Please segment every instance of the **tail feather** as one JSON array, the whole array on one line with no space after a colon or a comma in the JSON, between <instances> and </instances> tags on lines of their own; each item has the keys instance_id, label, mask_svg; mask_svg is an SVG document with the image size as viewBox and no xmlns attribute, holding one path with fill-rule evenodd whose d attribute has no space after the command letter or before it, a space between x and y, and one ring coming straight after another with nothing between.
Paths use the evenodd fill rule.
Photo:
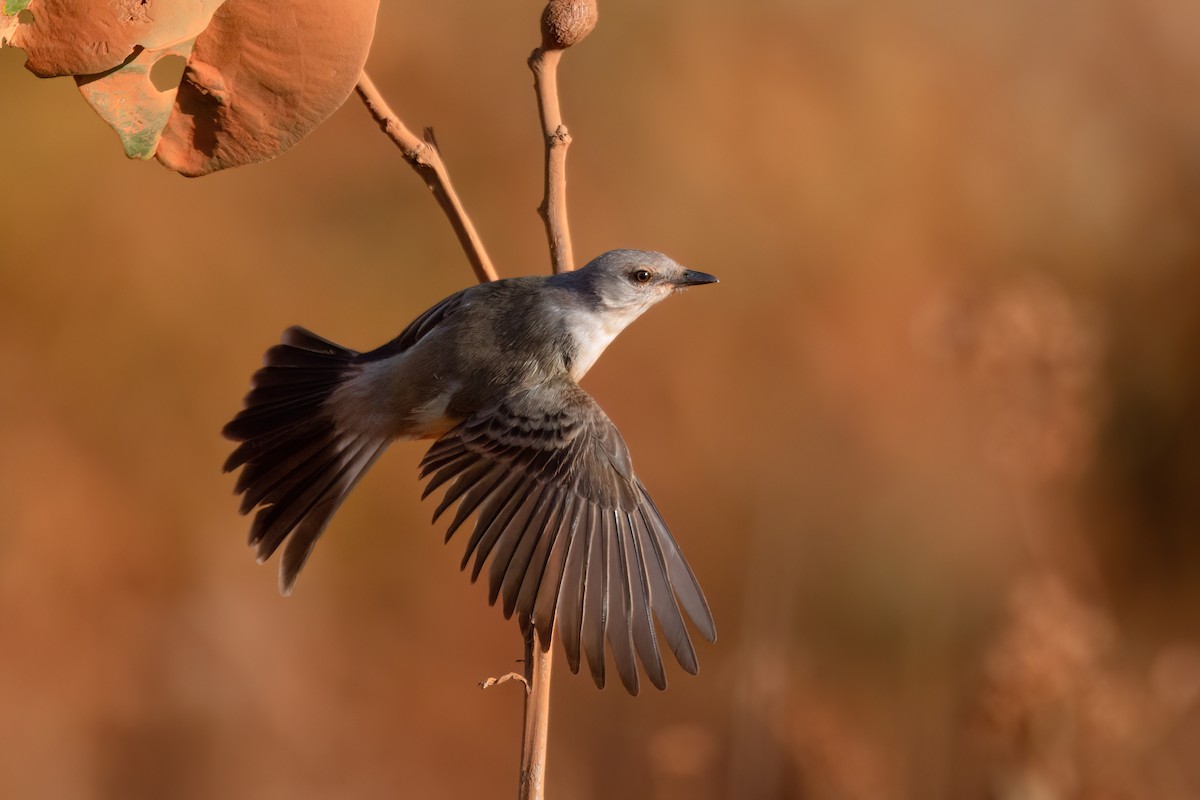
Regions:
<instances>
[{"instance_id":1,"label":"tail feather","mask_svg":"<svg viewBox=\"0 0 1200 800\"><path fill-rule=\"evenodd\" d=\"M303 399L298 398L290 401L277 401L250 406L243 411L233 420L225 426L225 435L236 440L247 441L259 439L264 435L282 431L295 427L305 427L312 419L314 412L319 410L330 392L326 392L321 395ZM338 378L336 374L330 377Z\"/></svg>"},{"instance_id":2,"label":"tail feather","mask_svg":"<svg viewBox=\"0 0 1200 800\"><path fill-rule=\"evenodd\" d=\"M342 469L343 488L335 493L325 493L314 505L288 539L282 558L280 572L280 592L290 596L296 579L328 521L340 506L350 491L365 472L386 449L387 443L375 441L361 445L352 458Z\"/></svg>"},{"instance_id":3,"label":"tail feather","mask_svg":"<svg viewBox=\"0 0 1200 800\"><path fill-rule=\"evenodd\" d=\"M325 384L329 365L317 367L310 367L264 366L257 371L254 377L254 384L255 388L278 386L292 387L296 388L314 386L318 387Z\"/></svg>"},{"instance_id":4,"label":"tail feather","mask_svg":"<svg viewBox=\"0 0 1200 800\"><path fill-rule=\"evenodd\" d=\"M301 438L297 437L272 450L269 454L243 467L234 491L242 494L241 514L247 513L260 503L264 502L269 494L312 459L317 457L328 444L325 437Z\"/></svg>"},{"instance_id":5,"label":"tail feather","mask_svg":"<svg viewBox=\"0 0 1200 800\"><path fill-rule=\"evenodd\" d=\"M252 389L245 397L245 401L248 406L267 404L295 402L323 398L327 384L326 380L316 380L307 383L293 382L280 385L260 385Z\"/></svg>"},{"instance_id":6,"label":"tail feather","mask_svg":"<svg viewBox=\"0 0 1200 800\"><path fill-rule=\"evenodd\" d=\"M251 526L250 539L260 561L266 560L286 541L280 572L280 590L288 594L311 550L342 501L386 446L388 441L340 429L327 404L332 394L353 372L352 365L359 354L299 327L286 330L280 343L267 350L263 366L255 374L242 411L222 429L224 436L239 443L224 465L226 472L241 468L234 492L242 495L241 514L258 509Z\"/></svg>"},{"instance_id":7,"label":"tail feather","mask_svg":"<svg viewBox=\"0 0 1200 800\"><path fill-rule=\"evenodd\" d=\"M260 563L266 561L292 532L314 511L324 498L341 496L336 486L342 476L341 471L335 464L336 458L323 463L319 474L313 475L284 500L256 516L254 523L256 531L251 537L257 539L257 559ZM324 523L332 515L318 515Z\"/></svg>"},{"instance_id":8,"label":"tail feather","mask_svg":"<svg viewBox=\"0 0 1200 800\"><path fill-rule=\"evenodd\" d=\"M242 428L234 428L231 423L222 431L225 438L242 442L229 456L224 465L224 472L230 472L246 464L273 461L276 457L291 451L299 444L314 437L318 429L330 423L315 417L303 424L272 430L253 430L249 432Z\"/></svg>"},{"instance_id":9,"label":"tail feather","mask_svg":"<svg viewBox=\"0 0 1200 800\"><path fill-rule=\"evenodd\" d=\"M342 462L341 454L348 444L343 440L335 439L324 443L319 452L266 491L267 505L255 516L250 533L250 545L258 545L258 557L261 562L268 558L291 530L298 524L337 479Z\"/></svg>"}]
</instances>

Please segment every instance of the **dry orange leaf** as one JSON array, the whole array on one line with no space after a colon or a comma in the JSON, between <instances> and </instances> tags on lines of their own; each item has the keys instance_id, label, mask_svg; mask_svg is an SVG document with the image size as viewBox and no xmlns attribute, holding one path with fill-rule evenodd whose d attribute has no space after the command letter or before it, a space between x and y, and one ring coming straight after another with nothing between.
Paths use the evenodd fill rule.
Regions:
<instances>
[{"instance_id":1,"label":"dry orange leaf","mask_svg":"<svg viewBox=\"0 0 1200 800\"><path fill-rule=\"evenodd\" d=\"M27 68L41 77L72 75L94 75L108 71L134 58L142 50L160 50L193 38L203 30L220 0L16 0L5 0L5 11L23 11L20 23L13 32L9 44L24 49L27 56Z\"/></svg>"},{"instance_id":2,"label":"dry orange leaf","mask_svg":"<svg viewBox=\"0 0 1200 800\"><path fill-rule=\"evenodd\" d=\"M160 163L188 176L203 175L221 169L264 161L281 154L333 113L353 90L367 58L374 31L378 0L349 0L335 5L314 0L228 0L214 15L210 26L198 37L157 153Z\"/></svg>"},{"instance_id":3,"label":"dry orange leaf","mask_svg":"<svg viewBox=\"0 0 1200 800\"><path fill-rule=\"evenodd\" d=\"M73 74L85 99L118 133L129 157L148 158L154 154L168 168L193 176L273 158L290 147L336 110L350 94L364 65L373 36L378 0L350 0L334 6L307 0L173 0L0 0L0 43L26 50L28 69L43 77ZM161 67L187 59L181 83L162 81L172 71Z\"/></svg>"},{"instance_id":4,"label":"dry orange leaf","mask_svg":"<svg viewBox=\"0 0 1200 800\"><path fill-rule=\"evenodd\" d=\"M73 75L86 101L118 134L129 158L150 158L153 154L173 107L178 81L178 66L174 82L166 81L172 70L160 68L171 63L167 56L180 63L189 55L196 38L207 26L221 0L3 0L0 35L8 44L25 49L28 68L41 77Z\"/></svg>"}]
</instances>

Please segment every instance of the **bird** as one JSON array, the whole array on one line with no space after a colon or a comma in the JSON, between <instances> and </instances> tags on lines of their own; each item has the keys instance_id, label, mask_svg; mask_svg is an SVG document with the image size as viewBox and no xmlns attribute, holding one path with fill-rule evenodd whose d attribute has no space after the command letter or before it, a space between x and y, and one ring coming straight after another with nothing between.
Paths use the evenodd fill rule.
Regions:
<instances>
[{"instance_id":1,"label":"bird","mask_svg":"<svg viewBox=\"0 0 1200 800\"><path fill-rule=\"evenodd\" d=\"M658 634L687 673L698 674L698 660L683 614L706 641L716 642L715 623L704 593L649 493L634 472L627 445L614 424L579 383L614 337L651 307L682 289L719 282L715 276L685 268L659 252L619 248L602 254L579 269L551 275L502 279L465 288L427 309L392 340L366 353L348 349L296 325L265 353L240 411L222 430L236 444L223 470L241 470L235 485L242 515L255 511L248 538L262 564L282 545L279 576L280 593L289 595L318 538L348 494L394 440L434 439L419 466L425 497L445 486L433 523L457 503L446 541L472 516L476 517L461 564L475 582L488 559L489 604L500 599L506 619L516 613L523 632L534 629L548 648L555 623L572 672L578 674L583 653L596 686L605 687L605 639L622 685L634 696L640 691L638 660L653 687L667 688Z\"/></svg>"}]
</instances>

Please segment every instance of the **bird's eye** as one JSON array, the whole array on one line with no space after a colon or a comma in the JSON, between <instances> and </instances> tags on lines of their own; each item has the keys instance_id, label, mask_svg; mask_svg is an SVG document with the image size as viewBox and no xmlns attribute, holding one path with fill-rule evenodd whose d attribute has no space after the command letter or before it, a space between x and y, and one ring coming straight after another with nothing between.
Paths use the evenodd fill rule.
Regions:
<instances>
[{"instance_id":1,"label":"bird's eye","mask_svg":"<svg viewBox=\"0 0 1200 800\"><path fill-rule=\"evenodd\" d=\"M648 270L644 269L639 269L630 274L632 278L636 283L643 284L649 282L652 277L652 273Z\"/></svg>"}]
</instances>

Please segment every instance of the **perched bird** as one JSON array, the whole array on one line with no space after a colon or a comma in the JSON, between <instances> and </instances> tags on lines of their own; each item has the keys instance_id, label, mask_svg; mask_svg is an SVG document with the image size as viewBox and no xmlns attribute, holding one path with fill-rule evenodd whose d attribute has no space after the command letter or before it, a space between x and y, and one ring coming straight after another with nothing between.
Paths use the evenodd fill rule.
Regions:
<instances>
[{"instance_id":1,"label":"perched bird","mask_svg":"<svg viewBox=\"0 0 1200 800\"><path fill-rule=\"evenodd\" d=\"M684 268L663 254L636 250L611 250L578 270L550 276L506 279L466 288L428 309L391 342L362 354L294 326L266 354L241 411L223 430L225 437L240 443L225 463L226 472L241 468L236 485L243 514L257 509L248 538L262 563L283 543L279 589L287 595L331 516L372 463L397 439L437 439L421 463L421 478L429 478L424 495L449 484L433 520L457 502L446 540L473 514L477 516L461 567L474 558L471 577L476 580L489 556L489 603L501 597L506 618L516 612L523 629L532 624L546 644L556 619L571 671L578 673L582 649L598 687L605 684L604 639L608 639L619 676L631 694L640 688L635 653L654 687L666 688L654 620L682 668L695 675L699 664L679 606L706 640L715 641L715 626L704 595L646 489L633 472L628 450L616 427L578 383L608 345L631 321L678 289L717 282L716 277Z\"/></svg>"}]
</instances>

